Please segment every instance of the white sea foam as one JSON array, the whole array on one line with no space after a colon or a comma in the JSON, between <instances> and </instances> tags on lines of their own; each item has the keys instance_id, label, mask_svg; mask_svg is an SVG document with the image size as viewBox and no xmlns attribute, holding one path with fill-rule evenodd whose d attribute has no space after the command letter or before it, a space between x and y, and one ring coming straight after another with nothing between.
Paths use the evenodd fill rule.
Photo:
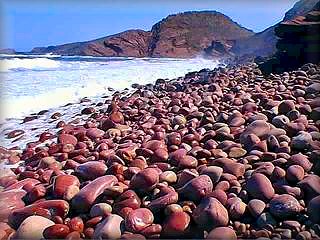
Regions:
<instances>
[{"instance_id":1,"label":"white sea foam","mask_svg":"<svg viewBox=\"0 0 320 240\"><path fill-rule=\"evenodd\" d=\"M152 83L159 78L175 78L183 75L191 71L195 71L205 68L213 68L217 66L217 61L201 59L183 59L117 58L70 57L56 58L39 57L22 59L16 58L4 59L0 60L0 67L6 71L1 73L2 92L1 107L1 113L2 121L4 118L21 117L31 113L50 108L56 108L70 102L77 102L80 98L87 97L91 97L108 94L107 88L110 87L119 90L129 87L134 83L144 84L148 83Z\"/></svg>"},{"instance_id":2,"label":"white sea foam","mask_svg":"<svg viewBox=\"0 0 320 240\"><path fill-rule=\"evenodd\" d=\"M53 60L46 58L38 58L28 59L13 58L9 59L5 59L1 60L0 66L0 70L1 72L5 72L19 70L41 70L54 68L58 68L60 64L59 63L58 61Z\"/></svg>"},{"instance_id":3,"label":"white sea foam","mask_svg":"<svg viewBox=\"0 0 320 240\"><path fill-rule=\"evenodd\" d=\"M63 107L66 103L79 103L79 98L88 97L96 101L101 101L101 96L112 94L108 91L108 87L118 90L129 88L134 83L143 84L152 83L159 78L166 78L170 79L182 76L191 71L198 71L204 68L214 68L218 65L218 61L206 60L201 58L193 59L182 59L130 58L86 57L72 56L68 57L50 56L24 56L18 55L5 57L1 54L0 59L1 72L0 73L1 92L0 121L0 146L11 147L17 146L24 147L27 142L39 140L37 135L45 131L49 131L54 134L58 129L55 129L56 121L52 121L50 117L56 110L62 114L60 120L68 122L76 118L78 113L87 105L92 103L73 104ZM21 119L29 114L38 112L45 109L49 109L48 113L35 120L21 124ZM16 129L21 129L25 131L24 135L19 140L6 138L6 133Z\"/></svg>"}]
</instances>

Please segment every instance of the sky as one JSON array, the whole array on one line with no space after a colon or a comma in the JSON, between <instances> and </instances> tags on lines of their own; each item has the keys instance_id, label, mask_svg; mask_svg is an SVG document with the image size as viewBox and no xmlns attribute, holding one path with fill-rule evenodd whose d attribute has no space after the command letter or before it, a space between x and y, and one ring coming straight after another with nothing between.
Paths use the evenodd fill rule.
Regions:
<instances>
[{"instance_id":1,"label":"sky","mask_svg":"<svg viewBox=\"0 0 320 240\"><path fill-rule=\"evenodd\" d=\"M34 47L54 45L62 44L72 42L84 41L106 36L130 29L137 29L150 30L152 25L169 15L175 13L193 10L216 10L230 17L243 26L256 32L262 31L268 27L280 21L284 16L285 12L291 8L296 1L292 0L180 0L117 0L94 0L88 1L80 0L40 0L0 0L0 27L1 31L0 48L13 48L19 51L29 51Z\"/></svg>"}]
</instances>

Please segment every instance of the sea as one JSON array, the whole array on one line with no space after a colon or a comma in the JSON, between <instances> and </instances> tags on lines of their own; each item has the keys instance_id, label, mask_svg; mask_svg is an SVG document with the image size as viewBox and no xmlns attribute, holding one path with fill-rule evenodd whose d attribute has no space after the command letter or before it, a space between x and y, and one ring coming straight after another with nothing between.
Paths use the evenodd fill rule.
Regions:
<instances>
[{"instance_id":1,"label":"sea","mask_svg":"<svg viewBox=\"0 0 320 240\"><path fill-rule=\"evenodd\" d=\"M71 56L47 55L0 55L0 88L1 92L0 119L0 145L6 147L23 147L30 139L44 131L52 131L56 123L49 117L55 112L63 113L60 120L71 121L85 105L91 105L93 102L79 101L84 98L88 98L95 102L100 101L102 97L111 96L112 92L131 88L133 83L144 84L153 83L158 79L172 79L183 76L188 72L197 71L206 68L213 69L219 65L219 60L205 59L200 57L191 59L155 58L109 57ZM49 110L37 119L26 123L22 123L23 118L37 113L42 110ZM7 134L11 131L18 129L25 131L23 135L13 139L8 139Z\"/></svg>"}]
</instances>

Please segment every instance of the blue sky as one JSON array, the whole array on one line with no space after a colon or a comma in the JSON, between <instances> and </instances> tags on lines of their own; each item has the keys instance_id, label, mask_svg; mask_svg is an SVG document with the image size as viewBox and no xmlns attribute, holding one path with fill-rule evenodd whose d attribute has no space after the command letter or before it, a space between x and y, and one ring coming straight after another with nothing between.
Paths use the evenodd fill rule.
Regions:
<instances>
[{"instance_id":1,"label":"blue sky","mask_svg":"<svg viewBox=\"0 0 320 240\"><path fill-rule=\"evenodd\" d=\"M137 0L133 1L123 0L118 1L104 0L93 0L89 1L69 0L65 1L59 0L52 1L46 0L0 0L1 30L1 37L0 48L14 48L19 51L28 51L37 46L43 46L54 45L72 42L89 40L131 29L140 29L149 30L153 24L170 14L192 10L215 10L224 13L243 26L257 32L261 31L270 26L280 21L283 17L286 11L292 7L296 1L292 0L183 0L148 0Z\"/></svg>"}]
</instances>

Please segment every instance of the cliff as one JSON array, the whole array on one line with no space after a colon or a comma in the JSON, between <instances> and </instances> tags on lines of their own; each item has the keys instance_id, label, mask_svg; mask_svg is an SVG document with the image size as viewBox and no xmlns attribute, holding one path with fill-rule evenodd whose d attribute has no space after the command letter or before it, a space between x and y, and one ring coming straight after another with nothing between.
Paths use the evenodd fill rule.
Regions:
<instances>
[{"instance_id":1,"label":"cliff","mask_svg":"<svg viewBox=\"0 0 320 240\"><path fill-rule=\"evenodd\" d=\"M250 37L237 40L231 50L235 55L239 56L243 55L258 56L264 56L262 57L270 56L275 53L276 50L277 38L275 34L275 28L280 24L278 23L261 32L257 33ZM285 14L283 21L293 20L292 19L298 16L304 16L310 11L318 4L319 4L319 0L300 0L288 11Z\"/></svg>"},{"instance_id":2,"label":"cliff","mask_svg":"<svg viewBox=\"0 0 320 240\"><path fill-rule=\"evenodd\" d=\"M216 11L203 11L199 12L188 12L171 15L157 23L152 27L151 31L135 30L131 30L86 42L80 42L46 47L34 48L30 53L39 54L50 53L64 55L79 55L102 56L122 56L145 57L194 57L203 53L211 55L225 55L226 51L230 48L229 44L239 39L248 37L254 34L252 31L242 27L228 17ZM218 51L222 48L222 52Z\"/></svg>"},{"instance_id":3,"label":"cliff","mask_svg":"<svg viewBox=\"0 0 320 240\"><path fill-rule=\"evenodd\" d=\"M39 54L50 53L64 55L76 55L99 56L128 56L139 57L146 56L147 52L148 44L150 40L151 33L146 31L140 30L130 30L116 34L101 38L85 42L81 42L65 44L56 46L40 47L34 48L31 52L35 54Z\"/></svg>"},{"instance_id":4,"label":"cliff","mask_svg":"<svg viewBox=\"0 0 320 240\"><path fill-rule=\"evenodd\" d=\"M152 33L151 42L149 46L149 56L158 57L194 57L198 55L209 48L214 46L217 41L224 45L229 41L233 41L253 35L253 32L240 26L240 25L233 21L228 17L216 11L203 11L201 12L188 12L169 16L153 26L151 31ZM216 54L220 54L218 50ZM210 52L206 51L207 55Z\"/></svg>"},{"instance_id":5,"label":"cliff","mask_svg":"<svg viewBox=\"0 0 320 240\"><path fill-rule=\"evenodd\" d=\"M304 63L320 63L320 49L319 45L320 39L320 12L318 7L315 8L305 16L298 16L291 20L284 21L275 28L275 33L278 38L277 45L276 43L277 52L270 58L266 61L259 64L261 71L267 74L273 72L279 73L292 70L302 66Z\"/></svg>"}]
</instances>

